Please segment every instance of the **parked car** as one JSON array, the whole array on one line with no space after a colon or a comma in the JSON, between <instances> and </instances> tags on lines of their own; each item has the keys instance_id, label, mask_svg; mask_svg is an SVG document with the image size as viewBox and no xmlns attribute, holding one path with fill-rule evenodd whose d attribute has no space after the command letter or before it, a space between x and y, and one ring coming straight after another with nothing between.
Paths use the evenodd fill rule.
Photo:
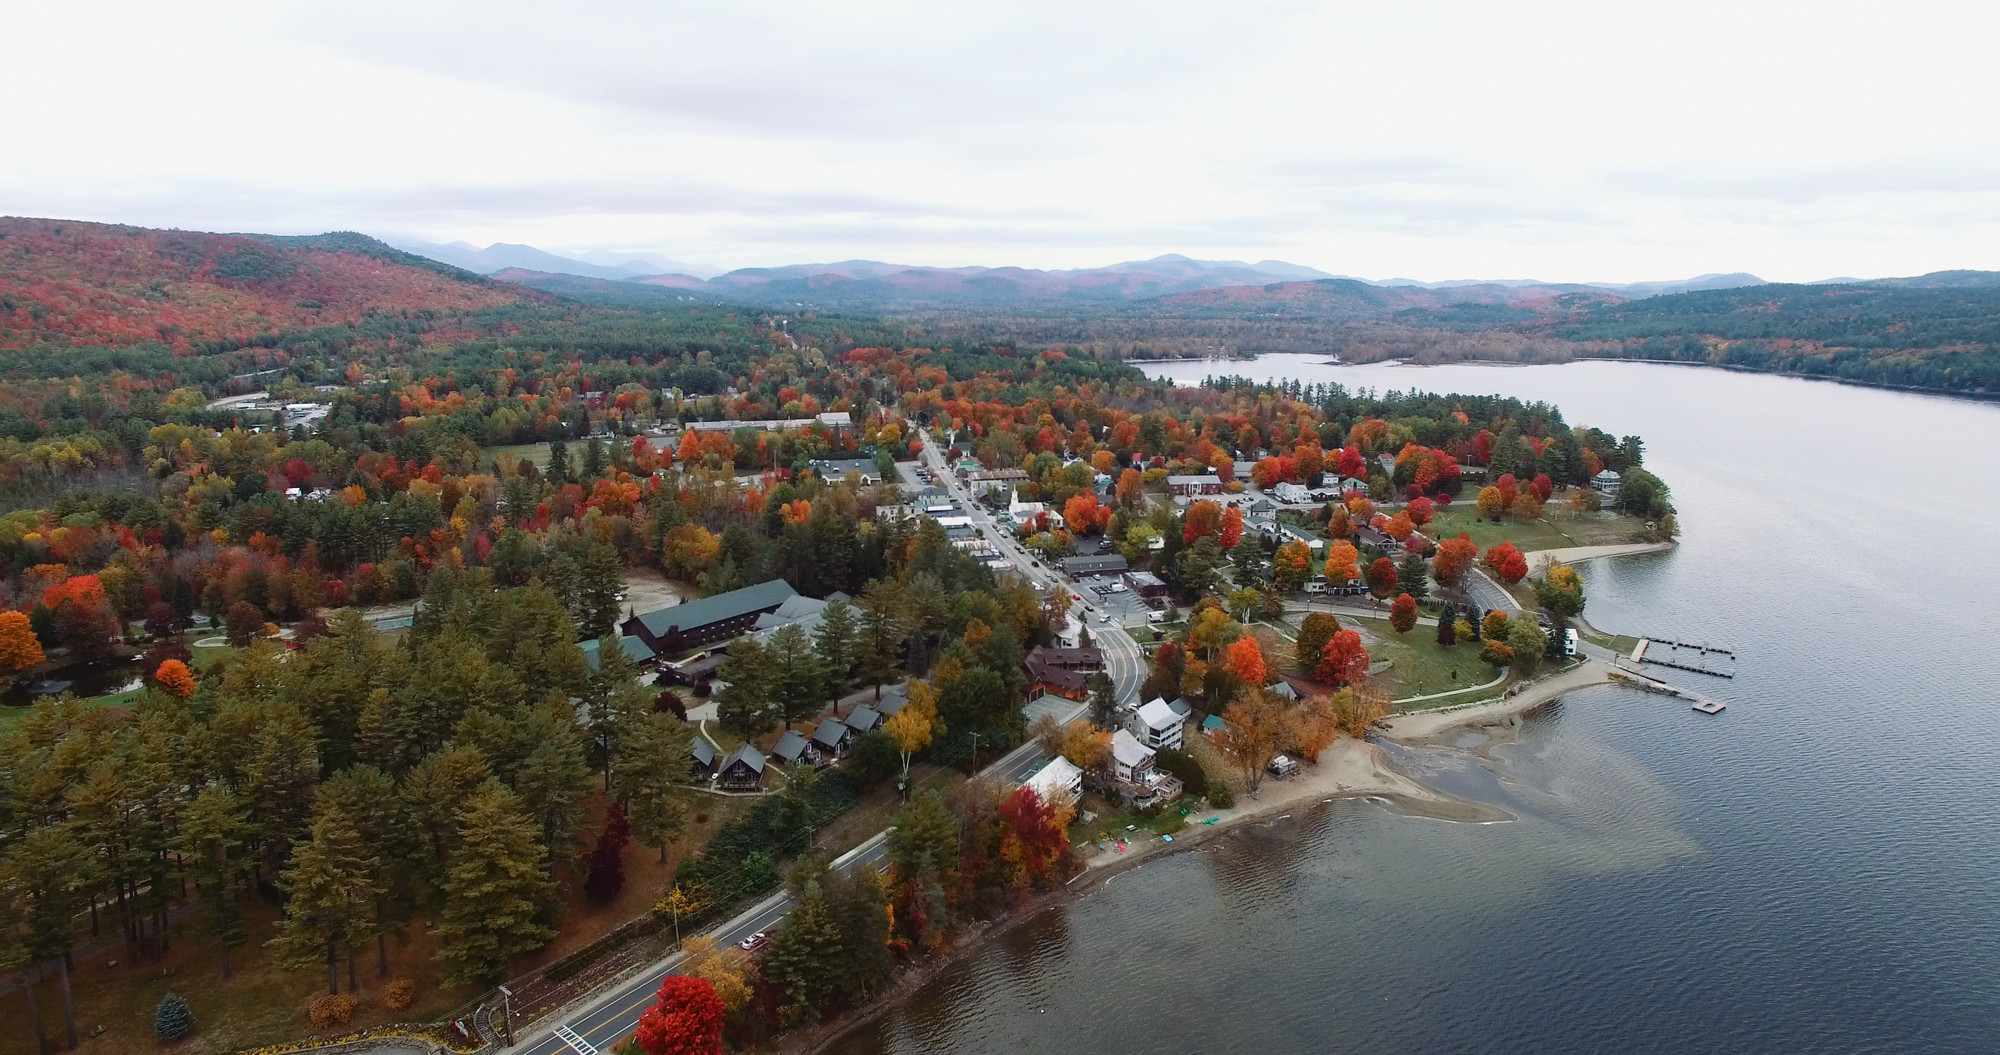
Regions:
<instances>
[{"instance_id":1,"label":"parked car","mask_svg":"<svg viewBox=\"0 0 2000 1055\"><path fill-rule=\"evenodd\" d=\"M756 951L769 942L769 933L760 931L738 943L739 947L746 951Z\"/></svg>"}]
</instances>

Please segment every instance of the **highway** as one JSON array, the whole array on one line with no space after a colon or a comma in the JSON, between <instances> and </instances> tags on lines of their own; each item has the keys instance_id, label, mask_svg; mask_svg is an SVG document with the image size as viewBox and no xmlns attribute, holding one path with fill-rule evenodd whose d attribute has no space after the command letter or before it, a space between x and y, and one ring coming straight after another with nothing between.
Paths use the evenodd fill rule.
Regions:
<instances>
[{"instance_id":1,"label":"highway","mask_svg":"<svg viewBox=\"0 0 2000 1055\"><path fill-rule=\"evenodd\" d=\"M560 1026L581 1039L589 1050L608 1052L632 1033L644 1009L652 1004L663 977L676 972L684 958L676 951L616 984L609 993L588 1000L582 1009L560 1014L517 1034L517 1045L501 1050L526 1055L590 1054L556 1033ZM1039 591L1062 589L1074 595L1092 596L1067 584L1053 569L1037 568L1035 560L1015 539L1013 530L1002 525L976 503L962 483L945 468L938 448L927 432L923 434L925 460L973 520ZM1119 623L1086 622L1105 657L1106 672L1112 677L1121 704L1137 701L1147 666L1138 644ZM779 924L791 908L791 896L781 891L707 933L721 944L733 944ZM1032 740L985 767L980 775L1020 784L1049 759L1039 743ZM834 867L844 873L856 867L886 868L886 830L834 861ZM1088 711L1087 703L1080 703L1062 718L1071 723ZM1082 615L1088 622L1102 609L1084 601Z\"/></svg>"}]
</instances>

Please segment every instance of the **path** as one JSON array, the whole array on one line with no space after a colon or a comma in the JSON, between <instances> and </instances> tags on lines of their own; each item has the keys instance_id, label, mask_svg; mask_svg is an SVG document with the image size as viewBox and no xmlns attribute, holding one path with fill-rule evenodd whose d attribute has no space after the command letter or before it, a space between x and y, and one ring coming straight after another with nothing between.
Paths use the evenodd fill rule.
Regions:
<instances>
[{"instance_id":1,"label":"path","mask_svg":"<svg viewBox=\"0 0 2000 1055\"><path fill-rule=\"evenodd\" d=\"M1400 741L1424 740L1465 725L1485 724L1514 717L1564 694L1586 687L1609 682L1611 678L1610 667L1596 660L1588 659L1576 667L1549 678L1525 684L1518 692L1498 700L1464 707L1446 708L1397 716L1380 721L1377 727L1383 734Z\"/></svg>"}]
</instances>

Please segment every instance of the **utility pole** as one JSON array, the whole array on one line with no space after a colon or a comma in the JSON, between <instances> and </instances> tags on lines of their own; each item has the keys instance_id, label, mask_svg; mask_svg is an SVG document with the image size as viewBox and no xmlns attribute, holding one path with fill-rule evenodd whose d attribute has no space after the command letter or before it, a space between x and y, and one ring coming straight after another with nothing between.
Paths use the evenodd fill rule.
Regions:
<instances>
[{"instance_id":1,"label":"utility pole","mask_svg":"<svg viewBox=\"0 0 2000 1055\"><path fill-rule=\"evenodd\" d=\"M510 1047L515 1043L511 1027L511 1000L512 994L510 989L504 985L499 985L498 990L503 997L503 1034L506 1042Z\"/></svg>"}]
</instances>

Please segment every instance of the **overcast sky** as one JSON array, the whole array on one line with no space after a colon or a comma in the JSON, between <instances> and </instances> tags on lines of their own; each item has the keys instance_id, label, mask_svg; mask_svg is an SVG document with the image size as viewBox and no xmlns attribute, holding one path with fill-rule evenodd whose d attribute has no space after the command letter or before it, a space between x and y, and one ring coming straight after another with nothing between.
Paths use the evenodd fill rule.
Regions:
<instances>
[{"instance_id":1,"label":"overcast sky","mask_svg":"<svg viewBox=\"0 0 2000 1055\"><path fill-rule=\"evenodd\" d=\"M2000 6L1989 3L1564 3L1066 3L416 2L101 4L68 0L17 5L8 16L9 131L0 158L0 212L190 228L298 233L351 228L380 236L645 252L730 267L860 258L943 265L1091 266L1174 251L1205 258L1282 259L1356 276L1631 281L1744 269L1775 280L1910 274L1948 268L2000 268L2000 81L1992 66Z\"/></svg>"}]
</instances>

